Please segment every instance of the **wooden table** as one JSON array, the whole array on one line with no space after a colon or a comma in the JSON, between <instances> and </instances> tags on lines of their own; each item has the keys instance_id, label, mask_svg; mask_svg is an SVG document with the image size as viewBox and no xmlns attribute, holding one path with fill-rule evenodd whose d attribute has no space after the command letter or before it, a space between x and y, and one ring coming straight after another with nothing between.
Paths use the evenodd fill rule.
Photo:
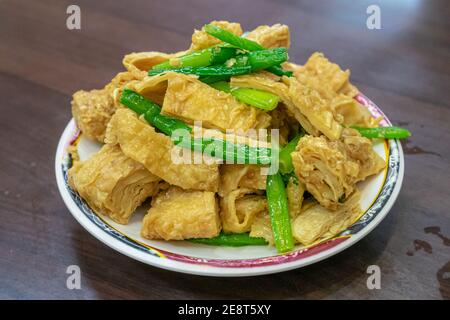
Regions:
<instances>
[{"instance_id":1,"label":"wooden table","mask_svg":"<svg viewBox=\"0 0 450 320\"><path fill-rule=\"evenodd\" d=\"M411 299L450 299L450 167L450 3L446 1L284 1L202 0L184 1L76 1L81 9L81 30L67 30L66 25L66 7L75 1L38 1L5 0L0 2L0 67L1 125L0 148L0 298L40 299L137 298L143 299L208 298L252 298ZM71 93L79 89L101 88L122 68L121 59L127 52L156 50L170 52L186 49L192 30L213 19L225 19L241 22L248 30L260 24L284 23L290 25L293 45L290 51L290 60L302 63L316 50L325 52L331 59L352 70L352 81L379 105L396 124L409 128L414 134L405 144L406 172L402 190L389 215L371 234L346 251L318 264L285 273L251 278L220 279L179 274L144 265L112 250L88 234L73 218L61 200L55 183L54 156L60 134L71 117L70 106ZM82 290L66 289L66 267L74 264L80 266L82 273ZM366 8L376 2L381 8L382 30L368 30ZM381 268L381 290L367 290L367 266L376 264Z\"/></svg>"}]
</instances>

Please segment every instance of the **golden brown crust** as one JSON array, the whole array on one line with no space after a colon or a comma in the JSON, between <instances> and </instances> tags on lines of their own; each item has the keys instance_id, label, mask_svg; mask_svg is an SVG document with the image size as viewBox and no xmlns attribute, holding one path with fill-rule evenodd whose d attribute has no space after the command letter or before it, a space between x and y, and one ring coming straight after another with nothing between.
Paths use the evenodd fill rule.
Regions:
<instances>
[{"instance_id":1,"label":"golden brown crust","mask_svg":"<svg viewBox=\"0 0 450 320\"><path fill-rule=\"evenodd\" d=\"M227 129L247 131L249 129L256 128L261 121L260 116L268 118L266 122L266 128L269 124L270 116L257 108L251 107L239 102L230 94L215 89L208 85L201 82L195 77L171 72L167 74L168 80L168 85L162 109L162 113L181 119L188 123L192 124L196 121L202 121L202 126L208 128L220 129L224 133Z\"/></svg>"},{"instance_id":2,"label":"golden brown crust","mask_svg":"<svg viewBox=\"0 0 450 320\"><path fill-rule=\"evenodd\" d=\"M265 197L260 194L258 196L258 190L244 188L240 188L232 191L220 199L220 207L221 209L220 214L224 232L230 232L237 233L250 232L252 224L256 215L261 212L266 210L267 206Z\"/></svg>"},{"instance_id":3,"label":"golden brown crust","mask_svg":"<svg viewBox=\"0 0 450 320\"><path fill-rule=\"evenodd\" d=\"M158 190L159 178L148 171L139 163L129 158L122 153L119 146L107 145L102 146L101 150L85 161L78 161L74 163L72 168L68 171L68 180L71 187L79 193L82 198L86 200L94 211L100 214L108 216L118 223L127 224L130 217L137 207L147 198L155 194Z\"/></svg>"},{"instance_id":4,"label":"golden brown crust","mask_svg":"<svg viewBox=\"0 0 450 320\"><path fill-rule=\"evenodd\" d=\"M360 196L359 192L356 191L347 199L337 211L331 211L318 204L312 205L305 209L298 217L293 220L292 229L295 240L304 245L310 245L319 240L324 240L330 238L343 231L354 222L359 216L361 212L361 209L359 205Z\"/></svg>"},{"instance_id":5,"label":"golden brown crust","mask_svg":"<svg viewBox=\"0 0 450 320\"><path fill-rule=\"evenodd\" d=\"M221 229L220 218L219 219L217 200L213 192L203 191L187 191L177 187L172 187L166 191L160 193L152 202L152 206L149 210L142 223L141 234L144 238L151 239L180 240L194 238L210 238L218 235Z\"/></svg>"},{"instance_id":6,"label":"golden brown crust","mask_svg":"<svg viewBox=\"0 0 450 320\"><path fill-rule=\"evenodd\" d=\"M378 173L385 167L385 162L373 150L372 144L370 140L360 136L358 132L352 129L345 129L342 136L341 140L335 141L329 141L323 136L318 137L306 136L300 139L295 151L291 155L296 174L299 178L301 182L305 184L306 190L312 194L323 207L333 210L336 210L342 206L340 201L351 195L355 189L356 182L364 180L368 176Z\"/></svg>"},{"instance_id":7,"label":"golden brown crust","mask_svg":"<svg viewBox=\"0 0 450 320\"><path fill-rule=\"evenodd\" d=\"M119 105L118 101L118 97L126 84L136 79L130 72L119 72L103 89L87 91L82 90L75 92L71 103L73 116L78 127L86 137L103 142L107 125Z\"/></svg>"},{"instance_id":8,"label":"golden brown crust","mask_svg":"<svg viewBox=\"0 0 450 320\"><path fill-rule=\"evenodd\" d=\"M194 30L192 37L192 43L189 50L192 51L196 51L204 49L221 43L221 41L209 35L204 31L202 26L202 30ZM209 23L212 24L228 31L236 35L241 36L243 32L240 24L226 21L213 21Z\"/></svg>"},{"instance_id":9,"label":"golden brown crust","mask_svg":"<svg viewBox=\"0 0 450 320\"><path fill-rule=\"evenodd\" d=\"M113 144L119 144L123 152L129 157L142 164L152 173L171 184L179 186L185 189L204 190L216 192L218 190L219 178L218 164L194 164L193 160L190 164L181 163L177 164L172 160L173 145L171 138L161 133L156 132L154 128L147 123L141 120L130 110L124 108L118 110L109 123L106 137L106 141Z\"/></svg>"},{"instance_id":10,"label":"golden brown crust","mask_svg":"<svg viewBox=\"0 0 450 320\"><path fill-rule=\"evenodd\" d=\"M251 31L247 36L248 39L255 41L265 48L274 48L281 47L290 48L290 39L289 26L280 24L275 24L271 26L266 25L262 25Z\"/></svg>"}]
</instances>

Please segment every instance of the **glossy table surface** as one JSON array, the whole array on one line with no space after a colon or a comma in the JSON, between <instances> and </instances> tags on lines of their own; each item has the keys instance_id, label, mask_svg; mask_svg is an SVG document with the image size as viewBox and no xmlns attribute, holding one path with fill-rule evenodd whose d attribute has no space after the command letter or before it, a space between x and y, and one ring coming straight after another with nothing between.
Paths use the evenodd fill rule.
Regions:
<instances>
[{"instance_id":1,"label":"glossy table surface","mask_svg":"<svg viewBox=\"0 0 450 320\"><path fill-rule=\"evenodd\" d=\"M249 1L239 0L143 1L76 1L81 9L81 30L68 30L66 26L66 9L73 1L39 1L5 0L0 2L0 127L0 298L43 299L136 298L140 299L213 298L358 299L450 299L450 28L450 2L429 0L371 1ZM292 39L291 60L302 64L313 51L322 51L332 60L352 71L352 82L383 109L392 121L411 130L414 135L404 143L406 169L403 187L397 201L388 216L371 234L349 249L327 260L305 268L279 274L250 278L221 279L179 274L154 268L128 258L107 247L88 234L74 219L64 205L57 190L54 172L54 155L60 134L71 117L70 106L71 95L75 90L100 88L122 69L121 59L127 52L152 51L175 52L189 46L192 30L213 19L238 20L247 30L261 24L285 23L290 26ZM366 7L375 3L381 8L381 30L368 30ZM66 286L68 265L78 265L81 270L81 290L68 290ZM369 265L378 265L381 271L381 290L369 290L366 285Z\"/></svg>"}]
</instances>

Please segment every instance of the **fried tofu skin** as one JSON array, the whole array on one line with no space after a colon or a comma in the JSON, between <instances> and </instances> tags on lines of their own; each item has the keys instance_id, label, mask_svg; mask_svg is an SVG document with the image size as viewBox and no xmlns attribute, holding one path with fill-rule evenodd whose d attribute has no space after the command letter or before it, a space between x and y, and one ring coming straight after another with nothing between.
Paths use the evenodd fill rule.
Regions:
<instances>
[{"instance_id":1,"label":"fried tofu skin","mask_svg":"<svg viewBox=\"0 0 450 320\"><path fill-rule=\"evenodd\" d=\"M106 142L114 144L119 144L124 154L142 164L152 173L169 183L186 189L203 190L217 192L219 183L219 172L217 164L196 164L192 161L190 164L180 163L175 163L172 159L173 144L171 138L161 133L156 132L153 127L143 120L139 119L135 113L128 109L123 108L118 110L109 123L106 138Z\"/></svg>"},{"instance_id":2,"label":"fried tofu skin","mask_svg":"<svg viewBox=\"0 0 450 320\"><path fill-rule=\"evenodd\" d=\"M102 147L100 151L87 160L75 162L73 166L68 172L68 180L70 185L89 205L95 212L109 217L115 221L122 224L127 224L130 217L137 207L147 198L155 194L158 190L159 178L148 171L144 166L128 157L123 154L119 146L109 145L107 144Z\"/></svg>"},{"instance_id":3,"label":"fried tofu skin","mask_svg":"<svg viewBox=\"0 0 450 320\"><path fill-rule=\"evenodd\" d=\"M290 114L298 121L308 134L315 135L315 136L319 135L319 131L311 123L308 119L293 102L289 94L289 88L286 83L280 82L280 78L268 72L263 71L247 75L233 77L229 80L232 87L247 87L267 91L272 93L278 95Z\"/></svg>"},{"instance_id":4,"label":"fried tofu skin","mask_svg":"<svg viewBox=\"0 0 450 320\"><path fill-rule=\"evenodd\" d=\"M153 51L151 52L135 52L125 55L122 62L125 68L131 73L138 79L141 80L147 76L147 72L154 66L168 60L173 59L183 54L185 52L181 52L173 54L169 54L160 52Z\"/></svg>"},{"instance_id":5,"label":"fried tofu skin","mask_svg":"<svg viewBox=\"0 0 450 320\"><path fill-rule=\"evenodd\" d=\"M261 167L256 165L242 165L235 164L231 165L222 165L220 170L221 180L219 191L220 199L220 214L224 231L229 232L241 233L250 231L254 220L256 216L267 208L266 199L262 192L266 187L266 176L261 174Z\"/></svg>"},{"instance_id":6,"label":"fried tofu skin","mask_svg":"<svg viewBox=\"0 0 450 320\"><path fill-rule=\"evenodd\" d=\"M204 31L202 26L202 30L194 30L192 37L192 43L189 50L192 51L196 51L204 49L221 43L223 42L216 38L209 35ZM240 24L226 21L213 21L209 23L216 26L217 26L230 32L240 37L243 33L243 31Z\"/></svg>"},{"instance_id":7,"label":"fried tofu skin","mask_svg":"<svg viewBox=\"0 0 450 320\"><path fill-rule=\"evenodd\" d=\"M367 107L363 106L354 99L342 94L339 95L331 100L330 104L333 110L343 118L342 124L345 126L376 127L377 127L382 117L374 118Z\"/></svg>"},{"instance_id":8,"label":"fried tofu skin","mask_svg":"<svg viewBox=\"0 0 450 320\"><path fill-rule=\"evenodd\" d=\"M256 190L244 188L239 188L231 192L220 199L220 207L221 209L220 214L224 232L238 233L249 232L255 216L260 212L268 210L267 209L266 197Z\"/></svg>"},{"instance_id":9,"label":"fried tofu skin","mask_svg":"<svg viewBox=\"0 0 450 320\"><path fill-rule=\"evenodd\" d=\"M114 77L103 89L87 91L81 90L74 93L71 104L72 106L72 113L78 127L85 136L91 139L103 142L107 125L117 108L116 95L115 93L116 89L120 89L135 78L130 72L121 72Z\"/></svg>"},{"instance_id":10,"label":"fried tofu skin","mask_svg":"<svg viewBox=\"0 0 450 320\"><path fill-rule=\"evenodd\" d=\"M294 116L304 129L311 135L317 136L321 133L325 135L330 139L335 140L339 139L342 129L340 122L342 122L342 116L338 116L328 101L322 98L316 90L306 85L304 85L294 78L283 77L281 81L276 77L265 72L260 72L252 74L234 77L231 78L231 85L238 87L249 87L268 91L279 96L289 113Z\"/></svg>"},{"instance_id":11,"label":"fried tofu skin","mask_svg":"<svg viewBox=\"0 0 450 320\"><path fill-rule=\"evenodd\" d=\"M339 65L330 61L321 53L315 52L310 57L304 66L295 69L295 77L301 84L315 90L325 102L329 105L336 115L342 117L342 124L347 126L356 125L366 127L376 127L380 119L373 118L368 109L353 99L358 93L358 89L350 83L350 71L341 69Z\"/></svg>"},{"instance_id":12,"label":"fried tofu skin","mask_svg":"<svg viewBox=\"0 0 450 320\"><path fill-rule=\"evenodd\" d=\"M286 186L286 191L288 203L289 213L292 219L298 216L301 212L301 211L305 189L302 183L300 182L296 183L293 179L289 179L289 180Z\"/></svg>"},{"instance_id":13,"label":"fried tofu skin","mask_svg":"<svg viewBox=\"0 0 450 320\"><path fill-rule=\"evenodd\" d=\"M291 155L296 174L305 186L307 191L311 193L324 208L335 210L342 206L341 201L349 196L355 189L356 182L364 180L368 176L378 173L385 167L385 162L373 150L372 144L370 140L359 135L359 133L352 129L344 129L342 140L334 141L329 141L323 136L318 137L306 136L300 139L295 151Z\"/></svg>"},{"instance_id":14,"label":"fried tofu skin","mask_svg":"<svg viewBox=\"0 0 450 320\"><path fill-rule=\"evenodd\" d=\"M270 116L266 113L256 108L248 106L238 101L230 94L215 89L192 76L174 73L168 73L168 85L162 108L162 113L178 118L188 123L192 124L196 121L202 121L202 125L207 128L213 128L218 129L225 133L226 129L247 131L248 129L257 128L261 122L266 124L266 128L270 123Z\"/></svg>"},{"instance_id":15,"label":"fried tofu skin","mask_svg":"<svg viewBox=\"0 0 450 320\"><path fill-rule=\"evenodd\" d=\"M347 199L337 211L332 211L317 204L310 206L305 210L292 222L292 229L294 238L300 243L304 245L309 245L319 240L322 240L330 238L338 234L344 230L357 220L361 213L361 209L359 205L360 194L356 191Z\"/></svg>"},{"instance_id":16,"label":"fried tofu skin","mask_svg":"<svg viewBox=\"0 0 450 320\"><path fill-rule=\"evenodd\" d=\"M321 96L326 99L331 99L340 94L343 94L352 97L358 94L358 89L350 83L349 79L350 77L350 70L342 70L339 65L330 61L321 52L315 52L310 57L304 66L300 68L295 72L295 76L303 85L307 85L320 93Z\"/></svg>"},{"instance_id":17,"label":"fried tofu skin","mask_svg":"<svg viewBox=\"0 0 450 320\"><path fill-rule=\"evenodd\" d=\"M221 230L221 225L218 210L217 200L213 192L203 191L187 191L177 187L171 187L171 188L157 195L152 201L152 206L144 218L141 230L141 235L145 238L149 239L180 240L194 238L210 238L218 235Z\"/></svg>"},{"instance_id":18,"label":"fried tofu skin","mask_svg":"<svg viewBox=\"0 0 450 320\"><path fill-rule=\"evenodd\" d=\"M273 246L274 244L274 240L272 228L269 213L268 215L267 209L266 211L262 211L257 214L256 215L251 226L249 235L251 236L249 237L261 237L265 239L269 244Z\"/></svg>"},{"instance_id":19,"label":"fried tofu skin","mask_svg":"<svg viewBox=\"0 0 450 320\"><path fill-rule=\"evenodd\" d=\"M290 79L289 84L289 95L296 108L304 115L315 128L331 140L335 140L339 139L342 131L342 127L341 123L343 118L336 114L327 101L323 99L317 91L300 83L295 79Z\"/></svg>"},{"instance_id":20,"label":"fried tofu skin","mask_svg":"<svg viewBox=\"0 0 450 320\"><path fill-rule=\"evenodd\" d=\"M72 113L78 127L84 135L93 140L103 141L106 128L108 123L115 111L114 101L109 91L102 89L103 90L78 91L73 95L72 104Z\"/></svg>"},{"instance_id":21,"label":"fried tofu skin","mask_svg":"<svg viewBox=\"0 0 450 320\"><path fill-rule=\"evenodd\" d=\"M230 164L228 165L222 165L220 169L221 180L220 183L219 194L223 196L239 188L245 188L259 190L266 190L266 176L261 174L261 166L253 165L248 165Z\"/></svg>"},{"instance_id":22,"label":"fried tofu skin","mask_svg":"<svg viewBox=\"0 0 450 320\"><path fill-rule=\"evenodd\" d=\"M167 88L168 78L171 73L166 73L154 76L147 76L141 81L136 81L129 84L127 88L132 90L142 95L148 99L160 105L162 105L164 101L165 95Z\"/></svg>"},{"instance_id":23,"label":"fried tofu skin","mask_svg":"<svg viewBox=\"0 0 450 320\"><path fill-rule=\"evenodd\" d=\"M385 161L373 150L373 146L371 140L361 136L357 131L353 129L348 128L343 130L343 133L341 139L342 142L348 157L357 162L359 166L359 173L357 178L357 182L365 180L366 178L370 176L378 173L384 169L386 165Z\"/></svg>"},{"instance_id":24,"label":"fried tofu skin","mask_svg":"<svg viewBox=\"0 0 450 320\"><path fill-rule=\"evenodd\" d=\"M290 38L289 27L285 25L279 24L275 24L271 26L265 25L259 26L255 29L250 32L247 36L248 39L255 41L265 48L274 48L281 47L290 48Z\"/></svg>"}]
</instances>

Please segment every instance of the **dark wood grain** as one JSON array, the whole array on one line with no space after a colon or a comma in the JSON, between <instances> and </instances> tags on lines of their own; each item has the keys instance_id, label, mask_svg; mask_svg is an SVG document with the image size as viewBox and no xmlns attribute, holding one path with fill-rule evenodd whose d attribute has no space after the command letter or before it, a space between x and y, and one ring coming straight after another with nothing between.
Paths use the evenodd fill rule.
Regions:
<instances>
[{"instance_id":1,"label":"dark wood grain","mask_svg":"<svg viewBox=\"0 0 450 320\"><path fill-rule=\"evenodd\" d=\"M82 11L82 30L69 31L66 27L66 8L72 1L5 1L0 1L0 128L0 298L40 299L135 298L144 299L193 298L273 298L432 299L450 298L450 248L443 237L450 237L450 19L450 1L286 1L264 0L179 1L167 0L137 1L76 1ZM414 134L404 145L406 153L406 170L403 188L390 214L371 234L349 249L327 260L305 268L280 274L251 278L222 279L183 275L151 267L130 259L110 249L89 235L71 216L59 196L54 178L54 155L60 134L69 119L71 94L78 89L100 88L122 69L121 59L127 52L153 50L172 52L187 48L192 30L213 19L226 19L241 22L248 30L260 24L285 23L291 28L293 46L289 53L292 60L302 64L313 51L323 51L333 60L352 71L353 82L367 95L377 102L393 121L410 129ZM381 6L382 30L367 30L366 25L366 7L374 2ZM82 290L66 289L66 267L74 263L82 269ZM368 290L366 268L373 264L379 265L382 272L382 290ZM428 253L416 245L425 240L433 250Z\"/></svg>"}]
</instances>

